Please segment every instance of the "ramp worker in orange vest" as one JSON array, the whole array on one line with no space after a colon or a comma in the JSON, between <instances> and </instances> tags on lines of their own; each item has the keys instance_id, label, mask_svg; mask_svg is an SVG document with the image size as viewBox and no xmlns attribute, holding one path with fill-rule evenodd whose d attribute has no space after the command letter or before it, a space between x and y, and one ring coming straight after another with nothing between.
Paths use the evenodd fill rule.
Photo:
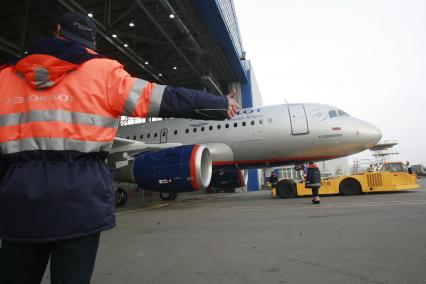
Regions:
<instances>
[{"instance_id":1,"label":"ramp worker in orange vest","mask_svg":"<svg viewBox=\"0 0 426 284\"><path fill-rule=\"evenodd\" d=\"M50 258L52 283L89 283L93 269L99 241L100 232L115 227L113 179L105 161L117 132L120 116L147 117L180 117L200 119L219 119L232 118L239 109L232 94L226 97L212 95L205 92L155 84L129 75L117 61L108 59L95 52L96 25L92 19L76 12L68 12L60 18L56 37L42 38L34 42L26 55L17 61L0 69L0 238L2 242L0 253L0 283L40 283Z\"/></svg>"}]
</instances>

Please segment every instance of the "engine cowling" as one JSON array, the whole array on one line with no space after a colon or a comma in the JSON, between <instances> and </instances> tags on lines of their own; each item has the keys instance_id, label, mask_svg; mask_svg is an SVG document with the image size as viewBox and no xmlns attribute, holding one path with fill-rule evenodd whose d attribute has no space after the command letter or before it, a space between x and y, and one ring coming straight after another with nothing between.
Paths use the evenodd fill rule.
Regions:
<instances>
[{"instance_id":1,"label":"engine cowling","mask_svg":"<svg viewBox=\"0 0 426 284\"><path fill-rule=\"evenodd\" d=\"M210 185L210 187L222 189L234 189L239 187L243 187L247 185L247 172L243 170L233 169L227 169L229 170L222 171L218 171L213 173Z\"/></svg>"},{"instance_id":2,"label":"engine cowling","mask_svg":"<svg viewBox=\"0 0 426 284\"><path fill-rule=\"evenodd\" d=\"M212 174L212 162L209 150L207 147L196 144L194 145L187 145L143 153L135 157L133 168L133 177L138 186L146 190L162 192L190 192L204 189L209 185Z\"/></svg>"}]
</instances>

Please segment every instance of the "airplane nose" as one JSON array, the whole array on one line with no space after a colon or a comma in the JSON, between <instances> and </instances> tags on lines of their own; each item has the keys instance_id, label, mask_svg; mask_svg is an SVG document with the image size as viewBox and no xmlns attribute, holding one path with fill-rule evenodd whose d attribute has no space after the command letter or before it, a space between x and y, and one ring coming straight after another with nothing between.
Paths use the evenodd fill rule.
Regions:
<instances>
[{"instance_id":1,"label":"airplane nose","mask_svg":"<svg viewBox=\"0 0 426 284\"><path fill-rule=\"evenodd\" d=\"M357 134L364 144L365 146L369 148L375 145L380 141L382 137L382 133L380 129L374 125L370 123L364 122L358 129Z\"/></svg>"}]
</instances>

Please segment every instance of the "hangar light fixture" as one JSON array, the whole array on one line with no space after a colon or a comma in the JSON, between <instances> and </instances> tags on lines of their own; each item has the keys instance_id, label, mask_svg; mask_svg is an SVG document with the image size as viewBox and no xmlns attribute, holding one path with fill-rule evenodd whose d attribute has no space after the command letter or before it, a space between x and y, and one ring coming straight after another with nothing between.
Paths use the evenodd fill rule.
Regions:
<instances>
[{"instance_id":1,"label":"hangar light fixture","mask_svg":"<svg viewBox=\"0 0 426 284\"><path fill-rule=\"evenodd\" d=\"M161 77L161 76L164 74L160 73L157 75Z\"/></svg>"},{"instance_id":2,"label":"hangar light fixture","mask_svg":"<svg viewBox=\"0 0 426 284\"><path fill-rule=\"evenodd\" d=\"M150 63L147 61L145 61L144 64L147 65Z\"/></svg>"},{"instance_id":3,"label":"hangar light fixture","mask_svg":"<svg viewBox=\"0 0 426 284\"><path fill-rule=\"evenodd\" d=\"M90 12L87 14L89 15L87 16L92 18L93 16L93 14L94 13Z\"/></svg>"},{"instance_id":4,"label":"hangar light fixture","mask_svg":"<svg viewBox=\"0 0 426 284\"><path fill-rule=\"evenodd\" d=\"M131 21L130 23L129 21L129 26L132 27L136 26L135 25L133 21Z\"/></svg>"},{"instance_id":5,"label":"hangar light fixture","mask_svg":"<svg viewBox=\"0 0 426 284\"><path fill-rule=\"evenodd\" d=\"M112 34L112 36L113 38L117 38L117 34Z\"/></svg>"},{"instance_id":6,"label":"hangar light fixture","mask_svg":"<svg viewBox=\"0 0 426 284\"><path fill-rule=\"evenodd\" d=\"M175 66L173 66L173 70L177 70L178 68Z\"/></svg>"},{"instance_id":7,"label":"hangar light fixture","mask_svg":"<svg viewBox=\"0 0 426 284\"><path fill-rule=\"evenodd\" d=\"M174 19L175 17L175 15L174 14L170 14L169 17L169 18Z\"/></svg>"},{"instance_id":8,"label":"hangar light fixture","mask_svg":"<svg viewBox=\"0 0 426 284\"><path fill-rule=\"evenodd\" d=\"M128 44L126 43L123 44L124 47L128 47Z\"/></svg>"}]
</instances>

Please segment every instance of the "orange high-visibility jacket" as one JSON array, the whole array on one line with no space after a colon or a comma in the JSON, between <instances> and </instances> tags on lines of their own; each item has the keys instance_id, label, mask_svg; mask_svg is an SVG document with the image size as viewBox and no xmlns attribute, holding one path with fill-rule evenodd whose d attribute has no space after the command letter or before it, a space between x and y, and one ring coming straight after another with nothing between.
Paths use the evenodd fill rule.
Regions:
<instances>
[{"instance_id":1,"label":"orange high-visibility jacket","mask_svg":"<svg viewBox=\"0 0 426 284\"><path fill-rule=\"evenodd\" d=\"M0 131L1 154L7 154L31 150L73 150L87 153L104 150L108 151L116 134L118 124L121 115L143 117L159 115L159 109L165 86L148 82L144 80L131 77L117 61L101 58L95 58L79 65L64 61L50 55L34 54L26 57L12 67L6 68L1 72Z\"/></svg>"},{"instance_id":2,"label":"orange high-visibility jacket","mask_svg":"<svg viewBox=\"0 0 426 284\"><path fill-rule=\"evenodd\" d=\"M46 38L35 41L28 55L14 64L1 68L0 73L0 238L5 240L26 241L49 241L71 238L101 231L115 226L113 182L110 171L104 161L116 134L121 115L141 117L178 117L201 118L198 109L218 109L212 116L217 119L226 119L227 98L211 95L204 92L160 85L130 76L117 61L104 58L74 42L57 38Z\"/></svg>"}]
</instances>

